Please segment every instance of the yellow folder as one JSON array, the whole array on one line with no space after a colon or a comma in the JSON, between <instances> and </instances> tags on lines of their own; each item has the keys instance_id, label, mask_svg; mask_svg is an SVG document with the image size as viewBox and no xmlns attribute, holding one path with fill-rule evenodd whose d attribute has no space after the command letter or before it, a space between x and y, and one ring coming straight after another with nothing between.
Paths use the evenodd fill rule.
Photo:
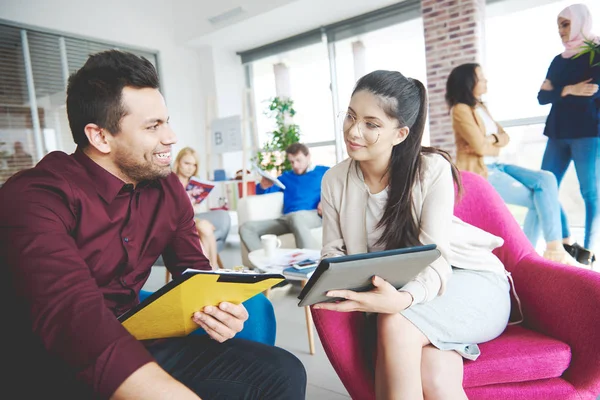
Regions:
<instances>
[{"instance_id":1,"label":"yellow folder","mask_svg":"<svg viewBox=\"0 0 600 400\"><path fill-rule=\"evenodd\" d=\"M139 340L185 336L200 327L192 320L192 315L206 306L215 306L222 302L229 302L235 304L239 304L284 280L284 276L277 274L229 273L219 273L215 271L186 271L182 276L172 281L148 297L140 304L118 318L129 332Z\"/></svg>"}]
</instances>

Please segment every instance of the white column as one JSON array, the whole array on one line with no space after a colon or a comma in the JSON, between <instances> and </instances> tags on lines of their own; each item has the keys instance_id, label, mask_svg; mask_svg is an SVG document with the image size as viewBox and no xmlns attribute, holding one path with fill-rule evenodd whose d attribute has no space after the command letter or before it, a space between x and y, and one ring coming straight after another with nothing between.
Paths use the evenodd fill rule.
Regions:
<instances>
[{"instance_id":1,"label":"white column","mask_svg":"<svg viewBox=\"0 0 600 400\"><path fill-rule=\"evenodd\" d=\"M352 43L353 60L354 68L354 76L356 81L366 74L366 47L362 41L359 40Z\"/></svg>"},{"instance_id":2,"label":"white column","mask_svg":"<svg viewBox=\"0 0 600 400\"><path fill-rule=\"evenodd\" d=\"M283 63L278 63L273 65L275 80L276 92L276 96L282 98L287 98L291 97L291 84L290 79L289 68Z\"/></svg>"}]
</instances>

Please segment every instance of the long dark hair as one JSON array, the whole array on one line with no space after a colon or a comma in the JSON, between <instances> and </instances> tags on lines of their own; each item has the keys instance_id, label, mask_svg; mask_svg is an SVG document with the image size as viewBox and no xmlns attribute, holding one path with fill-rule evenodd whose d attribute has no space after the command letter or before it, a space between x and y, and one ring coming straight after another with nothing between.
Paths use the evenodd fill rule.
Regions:
<instances>
[{"instance_id":1,"label":"long dark hair","mask_svg":"<svg viewBox=\"0 0 600 400\"><path fill-rule=\"evenodd\" d=\"M481 66L476 63L465 63L454 68L449 75L446 85L445 101L450 109L457 104L462 103L474 107L480 102L473 94L473 90L478 81L476 73L476 69Z\"/></svg>"},{"instance_id":2,"label":"long dark hair","mask_svg":"<svg viewBox=\"0 0 600 400\"><path fill-rule=\"evenodd\" d=\"M427 116L428 103L426 89L420 81L403 76L400 72L378 70L363 76L357 83L352 95L360 91L367 91L381 98L384 112L391 118L398 119L400 127L409 126L409 133L404 141L394 146L388 168L389 190L389 195L385 210L377 226L385 228L377 244L384 245L386 249L393 249L417 245L421 244L419 240L420 228L412 213L412 191L415 181L420 178L422 154L438 154L445 158L451 165L453 178L461 193L460 173L452 162L449 154L442 150L431 147L425 147L421 145Z\"/></svg>"}]
</instances>

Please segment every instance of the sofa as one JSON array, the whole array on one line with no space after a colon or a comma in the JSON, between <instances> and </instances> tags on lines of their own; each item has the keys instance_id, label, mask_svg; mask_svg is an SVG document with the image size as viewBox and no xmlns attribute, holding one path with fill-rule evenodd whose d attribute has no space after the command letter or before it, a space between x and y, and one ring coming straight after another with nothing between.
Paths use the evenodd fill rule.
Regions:
<instances>
[{"instance_id":1,"label":"sofa","mask_svg":"<svg viewBox=\"0 0 600 400\"><path fill-rule=\"evenodd\" d=\"M238 222L238 227L241 227L245 222L250 221L276 219L282 216L283 204L283 192L277 192L259 195L253 195L244 197L239 200L237 208ZM296 248L295 238L292 233L282 235L278 236L281 241L281 248ZM315 239L316 249L320 249L322 242L322 227L311 229L312 234ZM244 266L253 267L248 258L248 250L242 242L241 247L242 263Z\"/></svg>"},{"instance_id":2,"label":"sofa","mask_svg":"<svg viewBox=\"0 0 600 400\"><path fill-rule=\"evenodd\" d=\"M537 254L498 194L484 178L470 172L462 172L464 195L455 207L455 215L467 222L503 238L505 244L494 251L512 275L524 316L524 322L510 326L497 338L481 345L481 355L477 361L464 361L464 388L470 400L570 400L595 400L600 393L600 273L545 260ZM312 309L313 319L325 351L342 382L353 399L367 400L374 399L374 377L369 360L372 355L367 350L365 318L361 313L344 313ZM513 321L519 317L518 304L513 296Z\"/></svg>"}]
</instances>

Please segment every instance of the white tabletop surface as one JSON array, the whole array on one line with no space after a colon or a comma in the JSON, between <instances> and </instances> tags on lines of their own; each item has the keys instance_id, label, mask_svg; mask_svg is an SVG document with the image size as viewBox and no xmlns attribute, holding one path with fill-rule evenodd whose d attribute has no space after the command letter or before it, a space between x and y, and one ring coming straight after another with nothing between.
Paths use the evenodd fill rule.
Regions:
<instances>
[{"instance_id":1,"label":"white tabletop surface","mask_svg":"<svg viewBox=\"0 0 600 400\"><path fill-rule=\"evenodd\" d=\"M320 257L320 251L313 249L281 248L275 250L273 257L267 258L263 249L260 249L250 252L247 257L254 267L263 272L268 273L276 273L281 274L284 268L287 268L293 260L300 261L308 258L317 259Z\"/></svg>"}]
</instances>

